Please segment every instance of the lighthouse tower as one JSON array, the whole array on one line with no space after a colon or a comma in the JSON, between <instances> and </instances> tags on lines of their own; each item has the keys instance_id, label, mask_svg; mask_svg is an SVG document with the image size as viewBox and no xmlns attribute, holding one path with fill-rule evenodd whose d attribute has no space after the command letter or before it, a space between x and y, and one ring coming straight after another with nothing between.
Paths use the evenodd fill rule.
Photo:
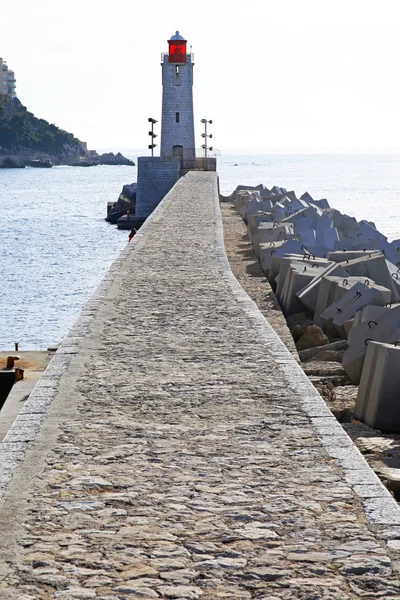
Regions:
<instances>
[{"instance_id":1,"label":"lighthouse tower","mask_svg":"<svg viewBox=\"0 0 400 600\"><path fill-rule=\"evenodd\" d=\"M138 167L135 215L128 223L140 226L185 172L196 167L193 104L193 55L187 52L186 46L188 42L177 32L168 42L169 46L168 53L162 53L162 112L160 156L146 156L138 157Z\"/></svg>"},{"instance_id":2,"label":"lighthouse tower","mask_svg":"<svg viewBox=\"0 0 400 600\"><path fill-rule=\"evenodd\" d=\"M180 157L182 168L195 168L195 145L193 99L193 69L192 54L187 52L187 41L177 31L168 41L169 47L168 53L163 54L162 71L162 83L163 89L162 104L161 142L160 153L161 157Z\"/></svg>"}]
</instances>

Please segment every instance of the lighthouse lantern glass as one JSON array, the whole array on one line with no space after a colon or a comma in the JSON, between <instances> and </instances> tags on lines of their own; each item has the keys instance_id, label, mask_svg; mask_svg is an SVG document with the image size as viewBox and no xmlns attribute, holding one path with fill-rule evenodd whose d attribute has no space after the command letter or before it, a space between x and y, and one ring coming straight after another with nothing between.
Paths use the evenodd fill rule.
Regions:
<instances>
[{"instance_id":1,"label":"lighthouse lantern glass","mask_svg":"<svg viewBox=\"0 0 400 600\"><path fill-rule=\"evenodd\" d=\"M169 55L168 62L177 63L186 63L186 41L169 40Z\"/></svg>"}]
</instances>

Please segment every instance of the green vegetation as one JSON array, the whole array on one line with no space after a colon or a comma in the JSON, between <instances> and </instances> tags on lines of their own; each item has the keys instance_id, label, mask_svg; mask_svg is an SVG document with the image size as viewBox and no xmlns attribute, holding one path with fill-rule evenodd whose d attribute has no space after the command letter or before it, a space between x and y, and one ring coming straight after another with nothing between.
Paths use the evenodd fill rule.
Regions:
<instances>
[{"instance_id":1,"label":"green vegetation","mask_svg":"<svg viewBox=\"0 0 400 600\"><path fill-rule=\"evenodd\" d=\"M38 152L55 156L77 154L84 154L85 150L80 141L71 134L42 119L38 119L24 107L17 98L11 99L0 93L0 154L9 153L19 153L26 150L33 153Z\"/></svg>"}]
</instances>

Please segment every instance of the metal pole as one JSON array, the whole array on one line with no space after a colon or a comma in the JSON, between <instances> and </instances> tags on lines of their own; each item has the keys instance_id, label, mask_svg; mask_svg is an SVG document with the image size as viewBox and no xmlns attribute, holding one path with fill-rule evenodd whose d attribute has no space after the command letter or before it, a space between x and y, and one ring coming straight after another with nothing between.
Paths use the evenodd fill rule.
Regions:
<instances>
[{"instance_id":1,"label":"metal pole","mask_svg":"<svg viewBox=\"0 0 400 600\"><path fill-rule=\"evenodd\" d=\"M152 118L148 118L148 122L152 123L151 124L151 132L150 130L149 135L151 138L151 144L148 146L151 151L151 155L153 158L154 154L154 149L156 146L156 144L154 144L154 139L158 136L154 134L154 124L158 121Z\"/></svg>"},{"instance_id":2,"label":"metal pole","mask_svg":"<svg viewBox=\"0 0 400 600\"><path fill-rule=\"evenodd\" d=\"M205 122L205 171L209 170L207 168L207 143L208 145L207 136L207 119Z\"/></svg>"}]
</instances>

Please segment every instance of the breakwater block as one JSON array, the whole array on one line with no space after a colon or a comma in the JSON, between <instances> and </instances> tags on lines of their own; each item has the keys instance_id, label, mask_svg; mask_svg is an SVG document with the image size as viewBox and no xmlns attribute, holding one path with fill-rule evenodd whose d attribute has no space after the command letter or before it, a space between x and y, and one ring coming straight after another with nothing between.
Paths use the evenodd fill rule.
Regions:
<instances>
[{"instance_id":1,"label":"breakwater block","mask_svg":"<svg viewBox=\"0 0 400 600\"><path fill-rule=\"evenodd\" d=\"M354 413L356 418L364 421L367 425L380 430L400 433L400 416L398 391L400 386L400 346L371 341L367 345L366 356Z\"/></svg>"}]
</instances>

